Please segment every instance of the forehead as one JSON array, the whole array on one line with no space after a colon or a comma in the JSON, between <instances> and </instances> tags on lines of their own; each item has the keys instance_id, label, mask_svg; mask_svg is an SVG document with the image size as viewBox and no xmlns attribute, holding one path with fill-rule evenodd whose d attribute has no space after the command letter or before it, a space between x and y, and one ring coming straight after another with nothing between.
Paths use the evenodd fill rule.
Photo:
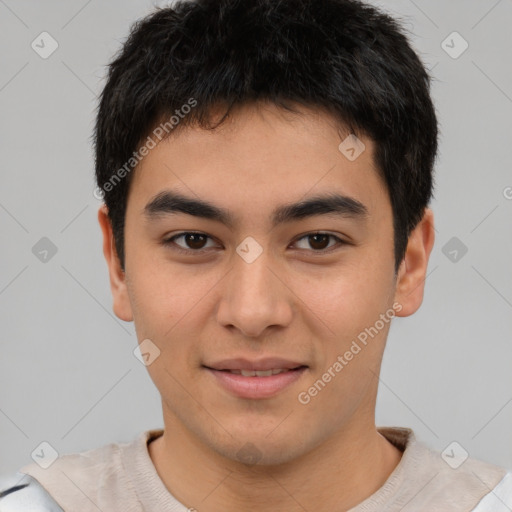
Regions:
<instances>
[{"instance_id":1,"label":"forehead","mask_svg":"<svg viewBox=\"0 0 512 512\"><path fill-rule=\"evenodd\" d=\"M256 104L237 107L222 124L211 130L201 128L195 125L186 126L162 141L145 156L135 171L130 189L131 202L142 208L144 202L166 189L177 190L188 196L192 195L220 205L227 202L234 209L269 213L277 205L324 193L333 192L354 198L365 205L370 212L389 207L388 194L374 162L374 143L366 136L352 134L325 111L302 108L297 115L270 104L260 105Z\"/></svg>"}]
</instances>

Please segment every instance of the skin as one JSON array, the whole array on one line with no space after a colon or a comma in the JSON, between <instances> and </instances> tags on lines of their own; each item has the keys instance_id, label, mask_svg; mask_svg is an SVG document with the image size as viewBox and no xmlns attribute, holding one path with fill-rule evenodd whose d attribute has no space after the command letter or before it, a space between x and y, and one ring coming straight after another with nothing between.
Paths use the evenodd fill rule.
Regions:
<instances>
[{"instance_id":1,"label":"skin","mask_svg":"<svg viewBox=\"0 0 512 512\"><path fill-rule=\"evenodd\" d=\"M163 483L180 502L201 512L252 510L264 507L267 512L348 510L366 499L381 487L399 463L402 454L375 429L375 413L378 379L389 323L306 405L298 402L298 393L309 389L350 347L353 340L397 302L402 308L395 316L411 316L421 305L428 261L434 243L433 214L429 208L412 234L397 277L394 272L392 212L387 190L374 166L372 140L360 136L367 149L354 161L349 161L337 148L346 135L326 112L301 108L301 115L289 114L268 103L239 106L225 123L213 131L188 126L152 149L135 171L128 198L125 231L125 273L120 268L105 205L97 213L104 236L103 250L109 269L114 312L122 321L134 321L139 342L148 338L162 351L147 368L162 397L164 435L149 445L149 454ZM229 357L261 358L265 356L285 357L309 365L300 379L270 399L243 399L226 392L201 365ZM319 215L271 228L269 215L276 206L333 191L358 199L370 211L366 221ZM232 228L215 221L182 214L166 215L150 223L143 213L144 207L156 194L167 188L206 200L231 211L238 219ZM174 242L191 253L181 254L161 242L186 230L208 234L205 254L192 253L197 247L182 237ZM263 253L250 265L237 254L236 247L249 235L261 245ZM325 242L322 254L305 234L329 232L348 243L338 246L335 239ZM243 457L243 447L258 458L256 463Z\"/></svg>"}]
</instances>

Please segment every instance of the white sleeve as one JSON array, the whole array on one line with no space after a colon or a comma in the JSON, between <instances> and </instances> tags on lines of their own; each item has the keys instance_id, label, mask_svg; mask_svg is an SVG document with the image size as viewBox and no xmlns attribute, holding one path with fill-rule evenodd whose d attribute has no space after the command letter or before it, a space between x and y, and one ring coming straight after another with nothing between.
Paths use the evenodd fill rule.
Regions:
<instances>
[{"instance_id":1,"label":"white sleeve","mask_svg":"<svg viewBox=\"0 0 512 512\"><path fill-rule=\"evenodd\" d=\"M15 475L0 482L0 512L64 512L62 508L58 505L38 481L29 475L17 473Z\"/></svg>"},{"instance_id":2,"label":"white sleeve","mask_svg":"<svg viewBox=\"0 0 512 512\"><path fill-rule=\"evenodd\" d=\"M471 512L510 512L512 509L512 472L509 471L494 489L485 496L482 499L478 504Z\"/></svg>"}]
</instances>

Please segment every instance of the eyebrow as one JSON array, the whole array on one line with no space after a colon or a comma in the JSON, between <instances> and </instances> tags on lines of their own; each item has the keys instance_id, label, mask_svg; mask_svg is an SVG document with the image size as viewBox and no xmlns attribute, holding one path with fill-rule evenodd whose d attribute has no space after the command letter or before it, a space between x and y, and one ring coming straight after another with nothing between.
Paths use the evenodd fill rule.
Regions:
<instances>
[{"instance_id":1,"label":"eyebrow","mask_svg":"<svg viewBox=\"0 0 512 512\"><path fill-rule=\"evenodd\" d=\"M368 210L364 204L354 198L336 193L328 193L330 194L318 195L298 202L281 205L273 210L271 220L273 226L319 215L334 215L338 217L345 217L363 220L367 218L369 214ZM235 216L228 210L201 199L192 198L177 192L166 190L157 194L148 202L143 211L145 218L151 220L178 213L182 213L219 222L231 228L235 225Z\"/></svg>"}]
</instances>

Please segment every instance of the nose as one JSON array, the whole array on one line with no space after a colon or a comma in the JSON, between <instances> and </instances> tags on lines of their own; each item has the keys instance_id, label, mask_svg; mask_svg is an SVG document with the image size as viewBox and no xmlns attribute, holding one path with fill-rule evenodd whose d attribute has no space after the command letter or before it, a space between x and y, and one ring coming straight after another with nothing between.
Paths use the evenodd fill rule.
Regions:
<instances>
[{"instance_id":1,"label":"nose","mask_svg":"<svg viewBox=\"0 0 512 512\"><path fill-rule=\"evenodd\" d=\"M249 263L237 254L234 257L234 265L223 281L220 301L217 311L217 321L225 327L232 327L237 329L247 337L256 338L262 335L267 328L274 327L285 327L290 324L293 314L293 294L287 286L285 277L282 273L267 255L267 250L263 252L257 259Z\"/></svg>"}]
</instances>

